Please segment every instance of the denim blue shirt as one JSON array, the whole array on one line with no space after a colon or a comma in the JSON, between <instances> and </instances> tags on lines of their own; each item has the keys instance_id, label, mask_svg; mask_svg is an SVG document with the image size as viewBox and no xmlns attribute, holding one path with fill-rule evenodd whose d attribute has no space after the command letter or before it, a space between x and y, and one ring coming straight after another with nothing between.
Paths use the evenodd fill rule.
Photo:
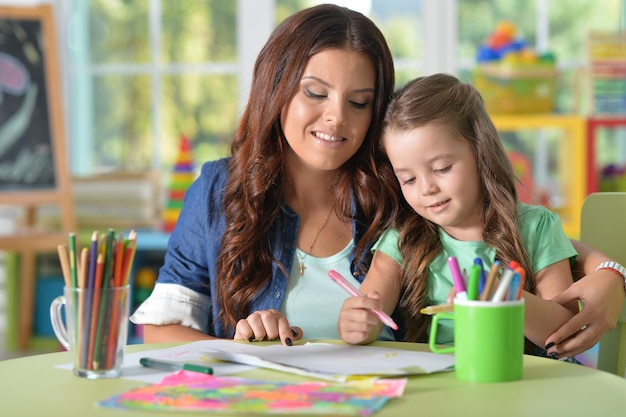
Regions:
<instances>
[{"instance_id":1,"label":"denim blue shirt","mask_svg":"<svg viewBox=\"0 0 626 417\"><path fill-rule=\"evenodd\" d=\"M229 158L203 163L200 175L186 191L183 207L175 228L170 237L164 263L159 273L157 284L177 284L204 295L211 300L211 307L208 311L208 333L214 336L231 338L235 332L224 329L222 323L217 319L219 310L216 294L216 262L220 249L222 237L225 230L225 220L223 212L223 197L228 175ZM271 229L268 237L273 256L290 270L294 259L299 222L299 216L283 202L281 212ZM284 299L288 279L274 261L272 279L253 299L250 306L250 311L273 309L279 310ZM366 224L353 220L352 224L353 238L356 245L367 228ZM353 252L350 257L350 269L357 280L361 283L365 276L360 272ZM367 268L372 257L364 255L361 260ZM357 211L353 199L353 212ZM365 254L369 254L369 246Z\"/></svg>"}]
</instances>

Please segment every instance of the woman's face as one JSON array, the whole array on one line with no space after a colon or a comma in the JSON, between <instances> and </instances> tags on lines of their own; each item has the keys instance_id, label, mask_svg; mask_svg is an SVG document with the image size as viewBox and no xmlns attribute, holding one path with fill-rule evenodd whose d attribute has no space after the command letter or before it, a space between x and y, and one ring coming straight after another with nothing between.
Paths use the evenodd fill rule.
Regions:
<instances>
[{"instance_id":1,"label":"woman's face","mask_svg":"<svg viewBox=\"0 0 626 417\"><path fill-rule=\"evenodd\" d=\"M295 92L288 104L282 109L281 118L283 132L292 151L287 157L310 168L321 170L335 170L341 166L356 153L363 142L372 120L375 95L375 68L367 55L346 49L327 49L312 56L308 62Z\"/></svg>"}]
</instances>

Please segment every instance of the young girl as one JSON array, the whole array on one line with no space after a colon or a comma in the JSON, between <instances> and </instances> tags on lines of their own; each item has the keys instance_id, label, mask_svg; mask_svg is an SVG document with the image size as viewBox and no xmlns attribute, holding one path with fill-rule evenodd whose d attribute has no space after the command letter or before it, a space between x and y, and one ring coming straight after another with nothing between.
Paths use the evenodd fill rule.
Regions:
<instances>
[{"instance_id":1,"label":"young girl","mask_svg":"<svg viewBox=\"0 0 626 417\"><path fill-rule=\"evenodd\" d=\"M381 308L390 313L398 304L404 341L426 341L430 320L419 311L427 305L447 303L453 283L447 261L449 256L456 256L462 268L471 266L475 257L482 257L487 271L496 260L504 265L517 260L526 271L524 299L526 304L525 335L533 344L544 348L547 337L577 313L577 303L571 303L567 308L550 300L568 288L573 283L570 265L575 259L576 251L564 233L558 216L541 206L529 206L518 201L513 170L496 130L485 110L482 98L473 87L447 75L439 74L412 81L399 92L389 106L383 126L382 144L391 164L403 197L394 221L394 228L386 231L373 248L375 252L371 267L360 289L369 297L354 297L344 301L338 327L341 337L347 343L368 343L376 338L382 326L368 308ZM438 343L450 343L454 334L450 327L447 332L440 331ZM527 353L545 353L544 349L527 349Z\"/></svg>"}]
</instances>

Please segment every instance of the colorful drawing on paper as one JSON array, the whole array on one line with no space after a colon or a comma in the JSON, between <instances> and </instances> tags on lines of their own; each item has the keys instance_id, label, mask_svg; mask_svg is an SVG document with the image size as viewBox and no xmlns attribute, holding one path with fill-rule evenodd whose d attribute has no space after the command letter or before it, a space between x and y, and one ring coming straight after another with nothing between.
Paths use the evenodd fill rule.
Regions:
<instances>
[{"instance_id":1,"label":"colorful drawing on paper","mask_svg":"<svg viewBox=\"0 0 626 417\"><path fill-rule=\"evenodd\" d=\"M283 414L350 415L369 416L382 407L389 399L402 397L407 379L366 379L347 383L309 382L292 383L271 381L264 381L227 377L219 377L186 371L179 371L164 378L161 383L131 390L102 401L98 405L106 408L176 411L217 411L236 414Z\"/></svg>"}]
</instances>

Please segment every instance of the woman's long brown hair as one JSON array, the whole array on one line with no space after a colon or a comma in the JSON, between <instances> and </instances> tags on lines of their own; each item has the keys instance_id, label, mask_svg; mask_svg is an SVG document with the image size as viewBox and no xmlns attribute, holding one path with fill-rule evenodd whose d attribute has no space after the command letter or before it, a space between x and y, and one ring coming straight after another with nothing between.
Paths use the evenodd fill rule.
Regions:
<instances>
[{"instance_id":1,"label":"woman's long brown hair","mask_svg":"<svg viewBox=\"0 0 626 417\"><path fill-rule=\"evenodd\" d=\"M332 5L320 5L299 12L287 18L274 31L257 58L248 103L231 143L232 156L229 167L229 177L224 196L224 206L226 227L217 261L217 293L221 317L225 329L233 330L238 320L248 316L250 302L272 279L274 257L270 245L270 230L281 210L283 200L284 166L287 144L283 135L279 118L281 110L289 101L298 85L302 73L310 57L328 48L345 48L366 54L371 60L376 72L375 98L372 121L363 144L353 157L341 168L332 187L336 195L337 213L343 219L351 219L354 215L350 210L351 196L355 197L358 210L357 219L370 226L355 248L357 255L363 253L366 244L378 236L380 227L386 224L391 203L385 185L379 182L377 168L383 155L377 145L384 112L394 89L394 69L392 57L383 35L373 22L358 12ZM283 265L279 265L287 280L288 272Z\"/></svg>"},{"instance_id":2,"label":"woman's long brown hair","mask_svg":"<svg viewBox=\"0 0 626 417\"><path fill-rule=\"evenodd\" d=\"M437 74L413 80L398 92L388 107L383 128L383 145L392 140L394 133L408 131L424 125L436 123L451 129L467 142L473 151L484 198L481 213L484 226L482 238L485 243L495 249L497 259L506 266L512 260L518 261L526 271L525 289L534 293L534 278L521 237L518 225L516 180L512 166L494 126L485 109L483 99L474 87L446 74ZM421 315L420 311L427 303L428 266L442 249L438 226L418 215L400 194L400 207L394 220L394 226L399 229L399 246L404 262L402 285L403 290L399 305L404 321L404 337L405 341L426 342L430 316ZM396 190L400 193L398 181L394 178Z\"/></svg>"}]
</instances>

